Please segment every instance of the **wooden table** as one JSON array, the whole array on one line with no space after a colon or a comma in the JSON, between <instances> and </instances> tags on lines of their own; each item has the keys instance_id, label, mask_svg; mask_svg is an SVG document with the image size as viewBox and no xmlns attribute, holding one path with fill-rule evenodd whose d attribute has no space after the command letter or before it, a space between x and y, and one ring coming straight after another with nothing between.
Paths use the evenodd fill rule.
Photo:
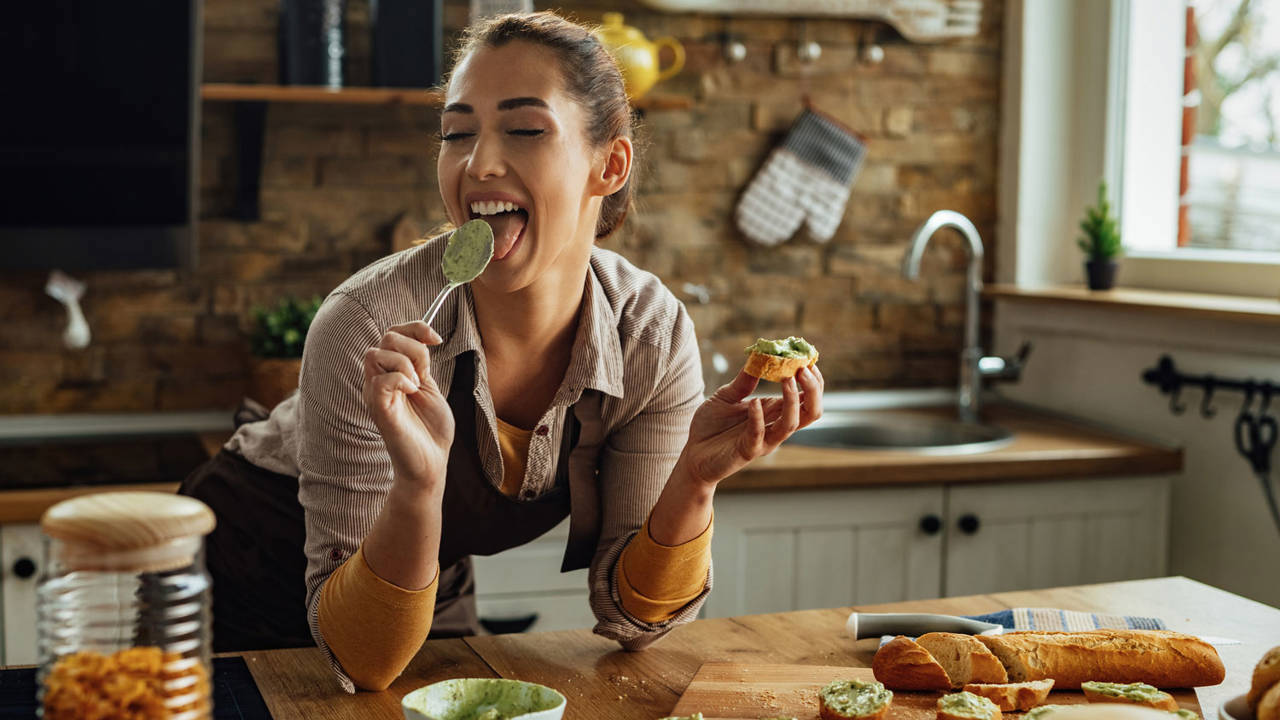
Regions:
<instances>
[{"instance_id":1,"label":"wooden table","mask_svg":"<svg viewBox=\"0 0 1280 720\"><path fill-rule=\"evenodd\" d=\"M667 714L702 663L710 661L869 666L877 643L874 639L852 642L842 631L850 610L974 614L1014 607L1042 607L1160 617L1172 630L1237 639L1242 643L1218 648L1228 671L1224 684L1197 690L1207 720L1214 720L1221 701L1247 690L1253 665L1267 649L1280 643L1280 610L1185 578L1175 577L1063 588L697 621L678 629L644 652L630 653L586 630L428 641L404 674L385 692L350 695L341 692L317 649L250 652L243 654L276 720L403 718L398 705L402 695L425 684L454 677L507 677L542 683L559 689L569 700L565 718L572 720L654 720Z\"/></svg>"}]
</instances>

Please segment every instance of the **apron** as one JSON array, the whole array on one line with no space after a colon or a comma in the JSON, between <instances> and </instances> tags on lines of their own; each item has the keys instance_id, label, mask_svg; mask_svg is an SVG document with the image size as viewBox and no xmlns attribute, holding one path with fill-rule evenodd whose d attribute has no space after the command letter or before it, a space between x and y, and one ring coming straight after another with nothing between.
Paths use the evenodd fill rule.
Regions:
<instances>
[{"instance_id":1,"label":"apron","mask_svg":"<svg viewBox=\"0 0 1280 720\"><path fill-rule=\"evenodd\" d=\"M206 563L212 580L213 648L216 653L315 645L307 621L305 598L304 512L297 498L298 479L259 468L235 453L223 450L185 479L177 492L205 501L217 515L216 529L206 538ZM429 639L478 634L472 554L491 555L528 542L546 533L570 514L569 461L579 437L579 421L574 412L568 412L554 486L539 497L526 501L506 497L486 476L477 449L477 424L484 420L474 400L475 353L458 356L448 398L455 420L455 436L447 467L436 605Z\"/></svg>"}]
</instances>

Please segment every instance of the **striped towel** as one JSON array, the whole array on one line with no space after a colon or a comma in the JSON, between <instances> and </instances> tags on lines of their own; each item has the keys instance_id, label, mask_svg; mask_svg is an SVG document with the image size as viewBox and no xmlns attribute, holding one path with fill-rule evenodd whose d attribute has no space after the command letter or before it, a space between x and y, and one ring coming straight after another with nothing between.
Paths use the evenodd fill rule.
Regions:
<instances>
[{"instance_id":1,"label":"striped towel","mask_svg":"<svg viewBox=\"0 0 1280 720\"><path fill-rule=\"evenodd\" d=\"M973 619L1002 625L1007 630L1065 631L1082 631L1102 628L1119 629L1166 630L1164 622L1157 618L1088 613L1048 608L1014 608L989 614L965 616Z\"/></svg>"}]
</instances>

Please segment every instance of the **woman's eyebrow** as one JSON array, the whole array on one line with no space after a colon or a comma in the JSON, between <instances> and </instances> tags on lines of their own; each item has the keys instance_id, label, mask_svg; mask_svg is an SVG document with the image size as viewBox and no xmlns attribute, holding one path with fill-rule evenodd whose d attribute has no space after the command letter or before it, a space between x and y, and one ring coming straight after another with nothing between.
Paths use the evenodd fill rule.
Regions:
<instances>
[{"instance_id":1,"label":"woman's eyebrow","mask_svg":"<svg viewBox=\"0 0 1280 720\"><path fill-rule=\"evenodd\" d=\"M502 100L497 105L497 109L501 111L514 109L522 107L539 107L549 109L549 105L542 99L535 97L517 97ZM465 114L474 114L474 109L472 105L461 103L450 103L443 108L442 114L453 112Z\"/></svg>"}]
</instances>

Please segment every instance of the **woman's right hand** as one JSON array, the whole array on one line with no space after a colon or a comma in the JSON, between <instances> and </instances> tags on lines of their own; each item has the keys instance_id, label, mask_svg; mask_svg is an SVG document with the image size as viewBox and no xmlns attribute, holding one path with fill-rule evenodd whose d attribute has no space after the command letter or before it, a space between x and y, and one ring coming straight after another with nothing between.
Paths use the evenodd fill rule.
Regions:
<instances>
[{"instance_id":1,"label":"woman's right hand","mask_svg":"<svg viewBox=\"0 0 1280 720\"><path fill-rule=\"evenodd\" d=\"M367 350L364 356L363 398L382 436L393 463L396 479L410 482L419 489L442 491L455 427L452 410L431 375L428 347L440 344L443 339L424 322L415 321L391 327L382 337L378 345Z\"/></svg>"}]
</instances>

